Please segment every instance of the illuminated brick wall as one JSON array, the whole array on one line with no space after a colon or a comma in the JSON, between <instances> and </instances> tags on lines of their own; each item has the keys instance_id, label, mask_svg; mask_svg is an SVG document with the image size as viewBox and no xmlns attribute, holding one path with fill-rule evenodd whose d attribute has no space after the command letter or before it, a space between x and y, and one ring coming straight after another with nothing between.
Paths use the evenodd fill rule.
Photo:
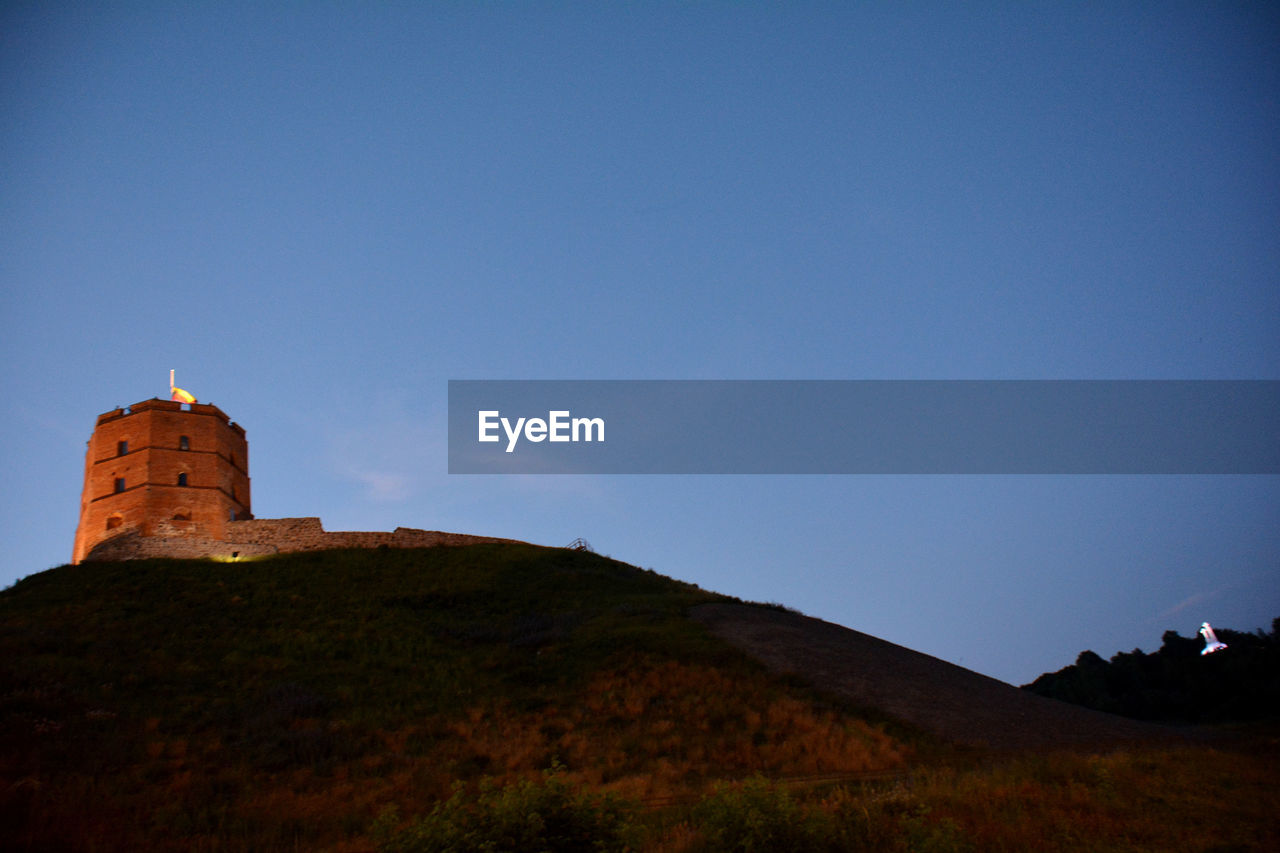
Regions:
<instances>
[{"instance_id":1,"label":"illuminated brick wall","mask_svg":"<svg viewBox=\"0 0 1280 853\"><path fill-rule=\"evenodd\" d=\"M84 485L72 562L81 562L98 543L131 532L144 536L183 536L218 540L224 538L228 521L252 518L247 443L244 430L214 405L181 403L154 399L99 415L86 452Z\"/></svg>"},{"instance_id":2,"label":"illuminated brick wall","mask_svg":"<svg viewBox=\"0 0 1280 853\"><path fill-rule=\"evenodd\" d=\"M324 531L318 517L258 519L228 523L224 539L185 535L168 535L163 530L157 535L142 535L135 530L106 540L91 549L84 559L113 561L156 557L238 559L274 554L346 548L406 548L467 545L485 543L511 543L516 540L399 527L391 532Z\"/></svg>"},{"instance_id":3,"label":"illuminated brick wall","mask_svg":"<svg viewBox=\"0 0 1280 853\"><path fill-rule=\"evenodd\" d=\"M152 399L100 415L88 444L79 522L72 561L138 559L156 557L235 559L269 554L342 548L421 547L515 541L402 527L390 532L324 531L319 518L254 519L251 513L246 433L215 406Z\"/></svg>"}]
</instances>

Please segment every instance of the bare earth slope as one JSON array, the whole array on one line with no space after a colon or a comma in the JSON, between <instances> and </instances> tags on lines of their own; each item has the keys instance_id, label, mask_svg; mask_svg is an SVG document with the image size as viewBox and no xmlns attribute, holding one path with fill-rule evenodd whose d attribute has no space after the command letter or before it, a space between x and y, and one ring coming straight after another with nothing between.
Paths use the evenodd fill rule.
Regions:
<instances>
[{"instance_id":1,"label":"bare earth slope","mask_svg":"<svg viewBox=\"0 0 1280 853\"><path fill-rule=\"evenodd\" d=\"M1004 749L1089 745L1174 735L1176 731L1051 700L941 660L847 628L795 613L759 606L716 603L696 606L691 615L717 635L761 661L773 671L797 675L815 686L955 742Z\"/></svg>"}]
</instances>

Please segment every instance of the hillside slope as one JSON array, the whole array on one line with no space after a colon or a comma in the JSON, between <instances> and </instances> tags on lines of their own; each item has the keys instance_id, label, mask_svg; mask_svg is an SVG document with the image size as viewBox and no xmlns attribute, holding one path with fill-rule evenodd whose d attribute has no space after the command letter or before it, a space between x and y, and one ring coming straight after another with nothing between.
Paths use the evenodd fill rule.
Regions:
<instances>
[{"instance_id":1,"label":"hillside slope","mask_svg":"<svg viewBox=\"0 0 1280 853\"><path fill-rule=\"evenodd\" d=\"M511 785L555 767L564 783L652 805L697 801L726 779L890 781L951 753L949 743L1056 745L1146 734L1151 730L1035 697L966 670L843 628L764 606L751 606L595 554L525 545L312 552L248 561L153 560L66 566L34 575L0 593L0 850L371 850L371 828L380 814L426 815L457 783ZM887 833L916 814L887 807L880 820ZM851 820L864 812L850 800L840 807Z\"/></svg>"},{"instance_id":2,"label":"hillside slope","mask_svg":"<svg viewBox=\"0 0 1280 853\"><path fill-rule=\"evenodd\" d=\"M307 846L363 832L385 806L419 813L448 794L454 782L490 778L505 784L558 764L570 782L650 801L705 793L715 780L762 773L782 777L878 772L901 766L916 747L902 733L775 676L686 617L691 606L726 599L656 574L588 553L523 545L490 544L451 548L326 551L239 562L155 560L70 565L31 576L0 594L0 849L188 849L244 836L247 848Z\"/></svg>"},{"instance_id":3,"label":"hillside slope","mask_svg":"<svg viewBox=\"0 0 1280 853\"><path fill-rule=\"evenodd\" d=\"M775 672L796 674L811 684L956 743L997 748L1037 748L1103 744L1135 739L1174 736L1173 731L1045 698L941 660L847 628L791 612L729 603L708 603L693 608L692 615L716 634L757 658Z\"/></svg>"}]
</instances>

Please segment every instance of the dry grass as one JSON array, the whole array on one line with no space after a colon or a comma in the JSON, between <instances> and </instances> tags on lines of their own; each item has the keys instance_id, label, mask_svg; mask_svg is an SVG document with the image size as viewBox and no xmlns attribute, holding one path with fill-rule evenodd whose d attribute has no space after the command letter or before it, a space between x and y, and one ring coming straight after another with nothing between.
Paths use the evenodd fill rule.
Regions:
<instances>
[{"instance_id":1,"label":"dry grass","mask_svg":"<svg viewBox=\"0 0 1280 853\"><path fill-rule=\"evenodd\" d=\"M512 546L425 551L328 553L218 568L178 561L69 566L38 575L0 594L0 846L7 850L370 851L376 818L394 805L406 824L449 798L456 781L469 791L520 789L551 766L586 799L603 792L628 798L636 850L701 851L742 821L769 837L817 850L1278 850L1276 739L1257 736L1240 749L1154 746L1103 753L1007 753L980 764L936 742L768 670L710 636L684 614L715 596L593 555ZM765 646L809 663L810 683L845 691L860 706L889 711L852 687L883 689L917 709L945 709L948 724L1010 729L1004 699L1028 709L1021 692L972 681L979 676L910 655L830 625L815 635L803 617L766 611L767 625L791 632ZM1052 740L1060 714L1017 717L1042 740Z\"/></svg>"},{"instance_id":2,"label":"dry grass","mask_svg":"<svg viewBox=\"0 0 1280 853\"><path fill-rule=\"evenodd\" d=\"M874 771L900 766L909 749L877 727L819 703L782 692L774 681L762 674L727 674L719 669L670 661L652 661L608 670L594 677L585 690L569 702L522 714L503 709L473 710L465 720L452 725L453 742L441 752L444 765L481 761L493 777L509 781L541 771L554 759L563 763L572 782L640 799L675 798L704 792L712 780L761 773L773 776L804 776Z\"/></svg>"},{"instance_id":3,"label":"dry grass","mask_svg":"<svg viewBox=\"0 0 1280 853\"><path fill-rule=\"evenodd\" d=\"M1222 750L1201 745L1156 749L1131 749L1093 755L1068 753L1023 757L977 771L935 770L922 775L914 796L929 804L932 813L952 819L979 850L1280 850L1280 818L1275 797L1278 775L1273 758L1249 749Z\"/></svg>"},{"instance_id":4,"label":"dry grass","mask_svg":"<svg viewBox=\"0 0 1280 853\"><path fill-rule=\"evenodd\" d=\"M1116 851L1197 851L1219 853L1280 850L1280 817L1274 796L1280 780L1273 737L1263 749L1255 739L1226 748L1199 746L1129 749L1105 753L1064 752L1016 756L969 767L939 766L915 767L909 775L890 783L854 786L843 784L808 794L767 783L736 787L711 798L712 808L700 807L652 836L644 849L669 853L694 853L717 849L713 834L699 821L757 827L745 844L755 849L772 849L765 842L799 826L803 830L789 839L789 850L969 851Z\"/></svg>"}]
</instances>

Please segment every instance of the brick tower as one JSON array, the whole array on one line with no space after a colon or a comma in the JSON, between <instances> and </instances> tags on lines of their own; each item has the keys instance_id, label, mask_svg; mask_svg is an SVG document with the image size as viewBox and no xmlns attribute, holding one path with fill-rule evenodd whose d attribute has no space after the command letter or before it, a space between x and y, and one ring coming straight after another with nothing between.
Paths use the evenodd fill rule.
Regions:
<instances>
[{"instance_id":1,"label":"brick tower","mask_svg":"<svg viewBox=\"0 0 1280 853\"><path fill-rule=\"evenodd\" d=\"M214 405L153 399L101 414L88 444L81 506L72 562L83 562L99 544L128 532L147 537L198 537L204 539L224 539L227 521L251 519L247 443L244 430Z\"/></svg>"}]
</instances>

